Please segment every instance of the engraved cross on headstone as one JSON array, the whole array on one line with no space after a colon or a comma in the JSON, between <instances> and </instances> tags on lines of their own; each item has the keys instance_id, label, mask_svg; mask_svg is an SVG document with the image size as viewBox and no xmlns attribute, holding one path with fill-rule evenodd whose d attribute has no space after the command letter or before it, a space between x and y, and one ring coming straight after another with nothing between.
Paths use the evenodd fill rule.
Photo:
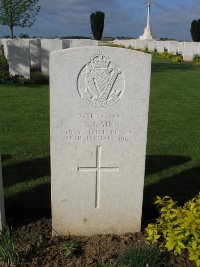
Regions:
<instances>
[{"instance_id":1,"label":"engraved cross on headstone","mask_svg":"<svg viewBox=\"0 0 200 267\"><path fill-rule=\"evenodd\" d=\"M78 167L78 172L85 171L85 172L87 171L92 172L96 172L96 178L95 195L95 208L99 208L100 196L100 184L101 172L109 171L113 171L114 172L118 171L118 167L101 167L101 146L97 146L96 149L96 167Z\"/></svg>"}]
</instances>

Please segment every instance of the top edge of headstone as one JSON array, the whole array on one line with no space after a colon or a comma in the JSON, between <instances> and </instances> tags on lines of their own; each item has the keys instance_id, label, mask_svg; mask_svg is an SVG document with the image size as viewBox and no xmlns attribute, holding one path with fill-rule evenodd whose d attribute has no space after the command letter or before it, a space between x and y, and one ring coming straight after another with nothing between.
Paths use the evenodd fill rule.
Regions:
<instances>
[{"instance_id":1,"label":"top edge of headstone","mask_svg":"<svg viewBox=\"0 0 200 267\"><path fill-rule=\"evenodd\" d=\"M81 46L83 47L78 47L63 49L58 50L54 51L53 50L50 54L54 56L55 55L61 53L70 53L70 51L75 50L81 50L85 49L96 50L108 50L106 51L110 50L110 51L114 49L116 50L114 51L119 50L121 52L122 52L122 48L114 47L110 47L104 46L106 47L92 46ZM145 57L151 59L152 57L152 55L150 54L135 50L123 49L123 51L127 51L125 52L132 54L134 53Z\"/></svg>"}]
</instances>

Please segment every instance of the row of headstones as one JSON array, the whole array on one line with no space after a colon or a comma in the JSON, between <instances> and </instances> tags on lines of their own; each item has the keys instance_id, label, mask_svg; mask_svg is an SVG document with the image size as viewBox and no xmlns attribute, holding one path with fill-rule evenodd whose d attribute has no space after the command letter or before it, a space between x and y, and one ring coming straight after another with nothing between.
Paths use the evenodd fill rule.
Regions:
<instances>
[{"instance_id":1,"label":"row of headstones","mask_svg":"<svg viewBox=\"0 0 200 267\"><path fill-rule=\"evenodd\" d=\"M49 74L49 57L51 52L68 48L87 46L98 46L98 42L94 40L86 39L1 39L0 43L4 48L4 52L9 64L9 71L11 75L19 74L26 78L30 78L30 67L34 66L41 69L42 73Z\"/></svg>"},{"instance_id":2,"label":"row of headstones","mask_svg":"<svg viewBox=\"0 0 200 267\"><path fill-rule=\"evenodd\" d=\"M115 39L114 43L119 45L123 45L127 47L131 46L137 49L143 49L148 48L148 51L152 52L156 50L157 50L158 53L162 53L166 50L170 53L174 54L178 53L183 55L183 59L186 61L192 61L195 54L200 54L200 42L187 42L169 41L165 41L145 40L132 39L128 40L121 40Z\"/></svg>"}]
</instances>

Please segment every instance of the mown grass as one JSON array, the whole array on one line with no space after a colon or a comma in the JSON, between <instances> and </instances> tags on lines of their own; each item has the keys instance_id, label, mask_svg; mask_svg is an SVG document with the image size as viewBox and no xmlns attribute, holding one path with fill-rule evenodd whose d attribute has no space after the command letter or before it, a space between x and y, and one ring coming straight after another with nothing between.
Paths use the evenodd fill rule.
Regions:
<instances>
[{"instance_id":1,"label":"mown grass","mask_svg":"<svg viewBox=\"0 0 200 267\"><path fill-rule=\"evenodd\" d=\"M145 182L143 224L154 218L153 198L157 195L169 195L182 203L197 194L200 189L200 154L199 150L200 138L200 68L196 67L191 63L173 63L169 60L165 59L153 58L149 119L147 154ZM3 160L3 174L5 190L5 201L7 218L35 216L50 215L50 159L49 144L49 90L47 85L16 86L10 85L0 85L0 148Z\"/></svg>"}]
</instances>

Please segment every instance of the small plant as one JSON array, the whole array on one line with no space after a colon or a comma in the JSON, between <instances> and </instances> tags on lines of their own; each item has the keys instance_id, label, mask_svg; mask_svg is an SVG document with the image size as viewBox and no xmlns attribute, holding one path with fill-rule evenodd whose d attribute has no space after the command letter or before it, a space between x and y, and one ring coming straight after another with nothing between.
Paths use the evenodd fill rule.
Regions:
<instances>
[{"instance_id":1,"label":"small plant","mask_svg":"<svg viewBox=\"0 0 200 267\"><path fill-rule=\"evenodd\" d=\"M76 253L80 252L81 250L80 244L77 243L73 241L69 241L67 242L68 241L64 242L61 245L61 249L65 252L65 256L68 258L69 257L71 257Z\"/></svg>"},{"instance_id":2,"label":"small plant","mask_svg":"<svg viewBox=\"0 0 200 267\"><path fill-rule=\"evenodd\" d=\"M38 242L40 239L41 241L41 236L37 233L31 231L29 235L27 237L27 242L31 243L29 244L34 244Z\"/></svg>"},{"instance_id":3,"label":"small plant","mask_svg":"<svg viewBox=\"0 0 200 267\"><path fill-rule=\"evenodd\" d=\"M17 259L18 257L16 251L15 252L15 247L13 239L13 230L7 226L6 226L4 230L2 231L0 231L0 261L2 261L5 265L7 267L12 267L16 266Z\"/></svg>"},{"instance_id":4,"label":"small plant","mask_svg":"<svg viewBox=\"0 0 200 267\"><path fill-rule=\"evenodd\" d=\"M169 58L169 59L173 57L173 55L166 50L158 56L161 58Z\"/></svg>"},{"instance_id":5,"label":"small plant","mask_svg":"<svg viewBox=\"0 0 200 267\"><path fill-rule=\"evenodd\" d=\"M10 75L8 79L8 82L12 84L15 83L21 85L33 83L32 82L30 79L24 77L24 76L17 74L13 75Z\"/></svg>"},{"instance_id":6,"label":"small plant","mask_svg":"<svg viewBox=\"0 0 200 267\"><path fill-rule=\"evenodd\" d=\"M145 46L144 51L145 53L149 53L148 46Z\"/></svg>"},{"instance_id":7,"label":"small plant","mask_svg":"<svg viewBox=\"0 0 200 267\"><path fill-rule=\"evenodd\" d=\"M176 63L181 62L183 62L183 57L178 55L174 56L173 55L172 61Z\"/></svg>"},{"instance_id":8,"label":"small plant","mask_svg":"<svg viewBox=\"0 0 200 267\"><path fill-rule=\"evenodd\" d=\"M158 267L165 266L167 260L165 254L159 250L157 246L153 245L139 245L141 246L134 247L126 250L119 255L119 260L118 258L119 263L127 266L134 267Z\"/></svg>"},{"instance_id":9,"label":"small plant","mask_svg":"<svg viewBox=\"0 0 200 267\"><path fill-rule=\"evenodd\" d=\"M200 66L200 54L195 54L193 57L193 61L196 65Z\"/></svg>"},{"instance_id":10,"label":"small plant","mask_svg":"<svg viewBox=\"0 0 200 267\"><path fill-rule=\"evenodd\" d=\"M160 209L160 216L157 220L155 224L149 224L146 230L148 236L147 239L149 241L153 244L159 243L161 248L167 249L169 251L173 251L175 255L180 255L185 252L189 255L189 259L195 262L198 267L200 266L200 194L191 200L185 203L182 207L177 205L177 203L167 196L163 198L157 197L155 203Z\"/></svg>"}]
</instances>

